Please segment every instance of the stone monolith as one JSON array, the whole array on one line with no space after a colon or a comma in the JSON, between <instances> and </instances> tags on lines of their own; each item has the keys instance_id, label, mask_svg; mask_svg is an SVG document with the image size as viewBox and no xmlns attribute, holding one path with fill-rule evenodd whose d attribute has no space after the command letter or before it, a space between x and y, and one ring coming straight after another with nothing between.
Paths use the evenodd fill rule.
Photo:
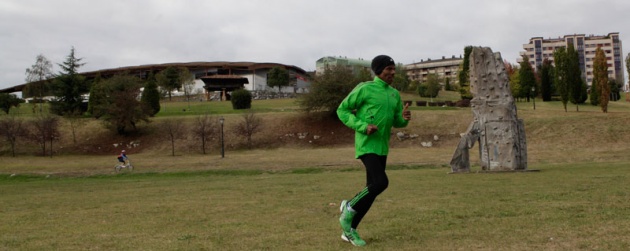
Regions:
<instances>
[{"instance_id":1,"label":"stone monolith","mask_svg":"<svg viewBox=\"0 0 630 251\"><path fill-rule=\"evenodd\" d=\"M473 96L471 107L473 115L473 120L467 130L462 136L450 163L453 172L470 172L470 165L469 150L477 141L479 146L480 164L482 171L519 171L527 169L527 152L525 132L522 119L518 119L516 106L509 85L509 79L500 53L493 53L489 47L474 47L470 55L470 68L469 72L470 82L470 90Z\"/></svg>"}]
</instances>

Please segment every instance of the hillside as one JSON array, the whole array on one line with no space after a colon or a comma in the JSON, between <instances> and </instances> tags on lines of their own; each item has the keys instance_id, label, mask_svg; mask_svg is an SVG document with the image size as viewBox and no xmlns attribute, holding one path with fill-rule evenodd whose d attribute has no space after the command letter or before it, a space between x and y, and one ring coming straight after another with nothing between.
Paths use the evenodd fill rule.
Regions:
<instances>
[{"instance_id":1,"label":"hillside","mask_svg":"<svg viewBox=\"0 0 630 251\"><path fill-rule=\"evenodd\" d=\"M55 158L86 159L79 156L91 156L91 160L76 165L90 169L110 164L94 163L94 161L106 163L123 148L145 165L155 165L170 169L176 166L180 168L274 168L285 169L294 166L332 166L356 164L352 158L353 132L336 121L320 120L299 112L294 100L258 100L253 103L254 110L263 121L263 130L253 135L254 148L248 149L244 138L235 134L231 128L243 119L242 111L233 111L227 102L194 103L178 102L166 103L160 113L150 124L140 125L138 133L125 136L118 136L109 131L98 120L84 119L77 131L77 144L73 143L68 121L63 121L61 138L53 144ZM528 146L528 160L530 165L587 161L630 161L630 135L627 127L630 123L630 102L612 102L607 113L602 113L599 108L588 105L581 106L578 113L572 105L566 113L560 102L538 102L534 111L531 103L521 102L517 104L519 118L524 119ZM447 164L459 140L459 134L465 131L472 119L470 108L417 107L412 106L413 119L407 128L393 129L391 163L411 163L443 166ZM211 167L206 165L208 158L215 160L220 153L220 134L215 134L207 149L207 155L201 154L200 142L187 130L186 136L176 140L174 160L171 154L170 140L157 128L161 121L174 119L191 125L199 115L207 113L217 120L221 116L225 116L225 149L227 157L248 156L226 162L218 162ZM42 170L47 168L47 158L36 157L34 162L32 156L41 156L41 150L36 144L18 141L17 158L10 157L8 145L4 143L0 148L0 160L7 164L3 172L40 162ZM399 141L395 135L399 132L418 137ZM473 162L478 155L476 146L470 151ZM421 142L432 142L431 148L424 147Z\"/></svg>"}]
</instances>

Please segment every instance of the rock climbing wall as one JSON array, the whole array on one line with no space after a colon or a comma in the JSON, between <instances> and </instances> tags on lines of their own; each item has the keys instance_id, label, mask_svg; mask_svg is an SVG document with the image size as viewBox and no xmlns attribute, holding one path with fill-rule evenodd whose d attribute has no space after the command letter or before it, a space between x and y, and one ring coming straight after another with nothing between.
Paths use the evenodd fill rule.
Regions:
<instances>
[{"instance_id":1,"label":"rock climbing wall","mask_svg":"<svg viewBox=\"0 0 630 251\"><path fill-rule=\"evenodd\" d=\"M509 85L509 79L505 70L503 61L499 53L493 53L491 49L486 47L474 47L470 55L470 89L473 96L471 103L473 115L473 121L454 153L451 165L453 172L466 172L470 171L468 155L468 149L474 145L474 140L478 141L480 157L481 170L495 171L527 170L527 162L526 139L522 120L517 118L517 111Z\"/></svg>"}]
</instances>

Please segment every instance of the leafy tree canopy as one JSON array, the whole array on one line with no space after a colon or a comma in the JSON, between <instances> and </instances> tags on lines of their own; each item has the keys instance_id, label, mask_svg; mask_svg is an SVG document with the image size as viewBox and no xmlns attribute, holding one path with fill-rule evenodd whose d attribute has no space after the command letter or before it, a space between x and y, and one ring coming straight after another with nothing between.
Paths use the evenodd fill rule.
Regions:
<instances>
[{"instance_id":1,"label":"leafy tree canopy","mask_svg":"<svg viewBox=\"0 0 630 251\"><path fill-rule=\"evenodd\" d=\"M106 93L104 103L93 108L95 113L103 114L102 119L108 123L118 134L126 134L130 128L136 131L138 122L149 122L148 118L151 112L146 109L140 102L138 98L142 84L141 80L137 77L125 75L118 75L103 81L103 88Z\"/></svg>"},{"instance_id":2,"label":"leafy tree canopy","mask_svg":"<svg viewBox=\"0 0 630 251\"><path fill-rule=\"evenodd\" d=\"M11 108L12 107L18 107L23 100L17 97L16 95L7 93L0 93L0 109L6 113L8 115Z\"/></svg>"},{"instance_id":3,"label":"leafy tree canopy","mask_svg":"<svg viewBox=\"0 0 630 251\"><path fill-rule=\"evenodd\" d=\"M278 87L278 91L280 91L281 87L288 86L290 82L289 76L289 72L285 68L277 66L275 66L268 72L267 77L267 85L270 87Z\"/></svg>"},{"instance_id":4,"label":"leafy tree canopy","mask_svg":"<svg viewBox=\"0 0 630 251\"><path fill-rule=\"evenodd\" d=\"M316 112L323 112L328 115L332 116L336 115L336 110L345 97L346 97L359 82L357 78L353 75L352 71L343 66L327 66L324 72L320 75L315 76L310 89L310 92L301 96L299 103L302 109L307 113Z\"/></svg>"}]
</instances>

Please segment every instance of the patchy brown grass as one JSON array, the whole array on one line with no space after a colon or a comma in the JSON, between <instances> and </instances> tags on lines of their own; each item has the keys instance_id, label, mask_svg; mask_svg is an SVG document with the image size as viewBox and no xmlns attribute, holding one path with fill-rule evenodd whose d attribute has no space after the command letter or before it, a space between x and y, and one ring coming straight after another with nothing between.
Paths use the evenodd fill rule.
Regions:
<instances>
[{"instance_id":1,"label":"patchy brown grass","mask_svg":"<svg viewBox=\"0 0 630 251\"><path fill-rule=\"evenodd\" d=\"M55 154L53 158L33 157L39 154L37 146L18 141L18 158L9 157L7 145L0 146L0 173L26 172L33 173L110 173L116 155L123 147L127 149L138 170L166 172L179 170L240 169L284 170L293 168L314 167L341 168L360 165L353 157L353 132L336 120L322 120L296 112L270 112L256 114L263 119L263 130L254 135L254 149L248 149L244 138L235 134L230 128L243 119L241 114L225 114L225 159L220 158L220 139L218 133L212 138L206 155L201 154L199 141L190 135L176 142L175 156L171 156L170 142L161 136L154 123L140 126L138 134L123 136L116 135L108 130L97 120L86 119L78 132L78 144L73 144L67 120L62 128L62 138L54 144ZM612 102L608 113L601 113L598 107L580 106L580 112L571 111L565 112L560 103L537 102L537 110L533 110L530 103L518 103L519 115L525 122L528 147L528 161L531 167L540 164L619 161L630 161L630 137L627 127L630 122L630 102ZM469 108L428 109L412 107L413 118L407 128L393 129L394 134L401 131L409 135L416 134L418 138L401 141L392 136L389 164L420 164L443 166L448 164L459 138L459 134L465 131L473 117ZM167 119L179 119L188 124L192 123L195 116L172 116ZM474 165L478 155L476 146L471 151ZM425 148L420 145L424 141L432 141L433 147ZM166 118L154 118L156 123ZM437 134L439 141L432 140ZM299 134L307 135L301 140ZM137 143L136 147L129 147L133 143Z\"/></svg>"}]
</instances>

